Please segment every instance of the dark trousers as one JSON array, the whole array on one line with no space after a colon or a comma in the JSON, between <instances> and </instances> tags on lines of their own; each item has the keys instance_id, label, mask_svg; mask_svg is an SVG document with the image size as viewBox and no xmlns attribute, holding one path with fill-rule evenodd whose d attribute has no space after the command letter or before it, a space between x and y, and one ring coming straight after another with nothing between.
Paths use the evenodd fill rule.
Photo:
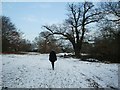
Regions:
<instances>
[{"instance_id":1,"label":"dark trousers","mask_svg":"<svg viewBox=\"0 0 120 90\"><path fill-rule=\"evenodd\" d=\"M54 62L51 62L52 66L53 71L54 69Z\"/></svg>"}]
</instances>

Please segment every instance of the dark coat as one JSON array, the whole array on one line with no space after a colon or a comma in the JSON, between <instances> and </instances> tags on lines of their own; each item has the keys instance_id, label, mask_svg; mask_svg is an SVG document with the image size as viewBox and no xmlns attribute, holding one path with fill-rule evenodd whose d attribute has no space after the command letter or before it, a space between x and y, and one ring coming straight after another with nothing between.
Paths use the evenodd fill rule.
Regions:
<instances>
[{"instance_id":1,"label":"dark coat","mask_svg":"<svg viewBox=\"0 0 120 90\"><path fill-rule=\"evenodd\" d=\"M55 62L57 59L55 51L51 51L49 56L49 60L52 62Z\"/></svg>"}]
</instances>

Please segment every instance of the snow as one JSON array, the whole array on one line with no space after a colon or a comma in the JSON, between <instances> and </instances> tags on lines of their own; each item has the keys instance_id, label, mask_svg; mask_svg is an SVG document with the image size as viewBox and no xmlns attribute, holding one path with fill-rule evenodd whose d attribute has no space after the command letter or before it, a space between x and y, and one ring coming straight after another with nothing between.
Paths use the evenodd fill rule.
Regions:
<instances>
[{"instance_id":1,"label":"snow","mask_svg":"<svg viewBox=\"0 0 120 90\"><path fill-rule=\"evenodd\" d=\"M42 54L28 53L30 54L20 55L10 54L2 55L2 85L3 87L16 88L118 88L118 64L108 64L93 62L89 62L79 61L78 59L68 58L62 58L58 57L58 59L55 63L55 70L52 70L51 65L51 64L48 59L49 54Z\"/></svg>"}]
</instances>

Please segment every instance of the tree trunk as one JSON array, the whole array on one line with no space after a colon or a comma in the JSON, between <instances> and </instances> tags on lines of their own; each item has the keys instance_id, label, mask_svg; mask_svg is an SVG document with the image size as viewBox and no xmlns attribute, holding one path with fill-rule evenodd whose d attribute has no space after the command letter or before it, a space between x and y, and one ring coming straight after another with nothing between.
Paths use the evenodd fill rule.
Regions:
<instances>
[{"instance_id":1,"label":"tree trunk","mask_svg":"<svg viewBox=\"0 0 120 90\"><path fill-rule=\"evenodd\" d=\"M75 56L76 58L80 58L80 50L77 49L73 50L75 51Z\"/></svg>"},{"instance_id":2,"label":"tree trunk","mask_svg":"<svg viewBox=\"0 0 120 90\"><path fill-rule=\"evenodd\" d=\"M74 53L75 51L75 56L76 58L80 58L81 54L80 56L80 45L79 44L75 44L74 46L73 44Z\"/></svg>"}]
</instances>

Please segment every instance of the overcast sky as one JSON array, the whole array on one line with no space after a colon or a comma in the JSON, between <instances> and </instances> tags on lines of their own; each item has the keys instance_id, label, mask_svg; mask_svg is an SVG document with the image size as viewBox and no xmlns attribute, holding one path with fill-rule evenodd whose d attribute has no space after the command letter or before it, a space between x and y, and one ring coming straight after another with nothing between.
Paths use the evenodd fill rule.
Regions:
<instances>
[{"instance_id":1,"label":"overcast sky","mask_svg":"<svg viewBox=\"0 0 120 90\"><path fill-rule=\"evenodd\" d=\"M2 14L8 17L10 17L11 20L19 30L23 32L25 36L24 36L25 38L30 40L30 41L34 40L35 37L38 36L38 35L42 30L41 26L46 24L50 24L61 23L66 17L67 11L67 7L66 9L67 3L65 2L38 2L40 3L36 2L6 2L2 3Z\"/></svg>"}]
</instances>

